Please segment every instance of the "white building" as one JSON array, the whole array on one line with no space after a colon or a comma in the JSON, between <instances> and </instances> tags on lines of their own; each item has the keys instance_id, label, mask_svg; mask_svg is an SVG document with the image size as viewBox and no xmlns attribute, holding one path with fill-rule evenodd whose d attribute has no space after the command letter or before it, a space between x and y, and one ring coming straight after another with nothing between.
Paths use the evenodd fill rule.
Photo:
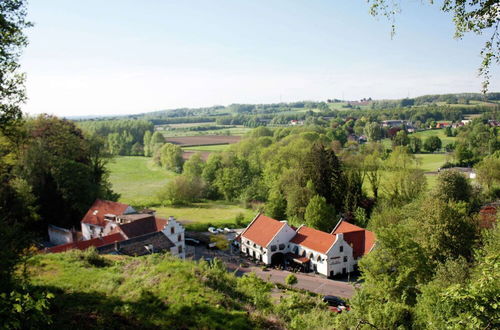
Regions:
<instances>
[{"instance_id":1,"label":"white building","mask_svg":"<svg viewBox=\"0 0 500 330\"><path fill-rule=\"evenodd\" d=\"M281 222L265 216L259 213L240 236L240 251L268 265L272 264L295 263L305 271L313 271L331 277L340 274L345 274L354 270L359 259L373 248L375 241L375 237L373 233L344 221L340 221L332 232L328 233L304 226L294 229L285 222Z\"/></svg>"},{"instance_id":2,"label":"white building","mask_svg":"<svg viewBox=\"0 0 500 330\"><path fill-rule=\"evenodd\" d=\"M81 222L82 236L84 241L94 238L101 237L106 235L105 228L107 225L115 222L117 216L132 214L137 213L135 209L126 204L115 202L97 199L87 212ZM109 232L109 227L107 231Z\"/></svg>"}]
</instances>

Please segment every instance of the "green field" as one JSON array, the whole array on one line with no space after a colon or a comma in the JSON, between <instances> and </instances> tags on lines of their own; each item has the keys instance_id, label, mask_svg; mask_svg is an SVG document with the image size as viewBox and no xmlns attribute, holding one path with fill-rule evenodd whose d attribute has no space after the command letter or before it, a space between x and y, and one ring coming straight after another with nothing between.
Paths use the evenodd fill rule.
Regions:
<instances>
[{"instance_id":1,"label":"green field","mask_svg":"<svg viewBox=\"0 0 500 330\"><path fill-rule=\"evenodd\" d=\"M417 132L412 134L414 136L418 137L423 140L421 141L425 143L425 139L431 136L437 136L441 139L442 143L443 148L444 147L448 144L454 143L455 142L457 138L455 137L447 137L445 134L445 130L443 129L434 129L432 130L426 130Z\"/></svg>"},{"instance_id":2,"label":"green field","mask_svg":"<svg viewBox=\"0 0 500 330\"><path fill-rule=\"evenodd\" d=\"M420 168L426 172L433 172L438 170L438 168L442 167L447 160L450 156L448 154L440 153L438 154L415 154L416 157L421 161Z\"/></svg>"},{"instance_id":3,"label":"green field","mask_svg":"<svg viewBox=\"0 0 500 330\"><path fill-rule=\"evenodd\" d=\"M125 203L135 205L149 205L154 198L155 193L163 186L176 174L172 172L167 171L152 163L152 158L135 156L119 156L109 163L108 168L110 171L110 180L112 184L112 189L121 195L119 201Z\"/></svg>"},{"instance_id":4,"label":"green field","mask_svg":"<svg viewBox=\"0 0 500 330\"><path fill-rule=\"evenodd\" d=\"M256 214L256 211L243 208L238 205L225 202L210 201L212 202L197 203L184 207L154 207L158 215L164 217L173 216L184 224L188 230L206 230L207 227L211 225L220 227L234 224L236 216L241 213L243 214L246 223L250 222Z\"/></svg>"},{"instance_id":5,"label":"green field","mask_svg":"<svg viewBox=\"0 0 500 330\"><path fill-rule=\"evenodd\" d=\"M252 130L252 128L241 126L225 128L213 130L199 131L194 131L185 129L165 130L158 130L166 137L170 137L193 136L216 135L224 135L243 136L248 132ZM195 125L198 126L203 126L201 125ZM195 126L190 126L193 127Z\"/></svg>"},{"instance_id":6,"label":"green field","mask_svg":"<svg viewBox=\"0 0 500 330\"><path fill-rule=\"evenodd\" d=\"M213 152L224 151L228 149L230 145L228 144L224 144L226 145L208 145L200 146L184 147L181 149L188 151L200 151Z\"/></svg>"}]
</instances>

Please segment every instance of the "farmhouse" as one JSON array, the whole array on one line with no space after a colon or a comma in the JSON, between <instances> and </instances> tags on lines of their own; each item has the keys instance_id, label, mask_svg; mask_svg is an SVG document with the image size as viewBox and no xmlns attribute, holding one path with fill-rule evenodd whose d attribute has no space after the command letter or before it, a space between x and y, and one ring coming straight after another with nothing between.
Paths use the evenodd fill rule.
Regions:
<instances>
[{"instance_id":1,"label":"farmhouse","mask_svg":"<svg viewBox=\"0 0 500 330\"><path fill-rule=\"evenodd\" d=\"M296 229L290 226L284 221L280 221L258 214L240 236L240 251L245 254L268 265L287 264L293 263L299 266L305 271L313 271L331 277L340 274L345 274L354 270L358 260L372 249L375 243L375 235L371 232L342 220L338 223L332 233L323 232L303 225Z\"/></svg>"},{"instance_id":2,"label":"farmhouse","mask_svg":"<svg viewBox=\"0 0 500 330\"><path fill-rule=\"evenodd\" d=\"M166 251L181 258L185 258L185 242L184 227L172 217L165 219L156 217L153 210L144 210L139 214L129 205L110 201L96 200L81 221L83 241L72 241L47 249L46 252L58 253L71 249L83 250L92 246L96 247L100 253L111 253L116 254L139 255L156 252Z\"/></svg>"}]
</instances>

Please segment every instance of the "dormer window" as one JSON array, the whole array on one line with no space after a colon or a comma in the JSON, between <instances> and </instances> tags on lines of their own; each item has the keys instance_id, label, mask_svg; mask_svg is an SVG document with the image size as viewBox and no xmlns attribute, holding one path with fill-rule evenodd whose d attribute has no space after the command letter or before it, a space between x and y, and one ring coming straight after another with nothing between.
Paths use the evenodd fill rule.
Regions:
<instances>
[{"instance_id":1,"label":"dormer window","mask_svg":"<svg viewBox=\"0 0 500 330\"><path fill-rule=\"evenodd\" d=\"M181 240L181 235L179 233L178 238L179 243Z\"/></svg>"},{"instance_id":2,"label":"dormer window","mask_svg":"<svg viewBox=\"0 0 500 330\"><path fill-rule=\"evenodd\" d=\"M173 227L171 227L171 234L174 234L175 232L175 228Z\"/></svg>"},{"instance_id":3,"label":"dormer window","mask_svg":"<svg viewBox=\"0 0 500 330\"><path fill-rule=\"evenodd\" d=\"M340 252L343 252L343 246L341 245L339 249Z\"/></svg>"}]
</instances>

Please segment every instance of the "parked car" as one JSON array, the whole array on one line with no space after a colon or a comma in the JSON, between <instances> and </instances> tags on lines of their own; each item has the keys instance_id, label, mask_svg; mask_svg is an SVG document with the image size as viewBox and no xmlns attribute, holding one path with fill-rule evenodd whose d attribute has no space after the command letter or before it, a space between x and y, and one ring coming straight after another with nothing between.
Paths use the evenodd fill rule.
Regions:
<instances>
[{"instance_id":1,"label":"parked car","mask_svg":"<svg viewBox=\"0 0 500 330\"><path fill-rule=\"evenodd\" d=\"M224 229L220 228L215 229L218 231L216 232L220 234L224 233Z\"/></svg>"},{"instance_id":2,"label":"parked car","mask_svg":"<svg viewBox=\"0 0 500 330\"><path fill-rule=\"evenodd\" d=\"M330 309L330 310L335 312L340 313L345 310L345 311L349 311L350 307L347 305L345 301L340 298L335 296L328 295L323 297L323 301L327 303Z\"/></svg>"},{"instance_id":3,"label":"parked car","mask_svg":"<svg viewBox=\"0 0 500 330\"><path fill-rule=\"evenodd\" d=\"M224 227L224 231L225 233L229 233L233 232L233 229L231 229L226 227L225 229Z\"/></svg>"},{"instance_id":4,"label":"parked car","mask_svg":"<svg viewBox=\"0 0 500 330\"><path fill-rule=\"evenodd\" d=\"M210 227L209 226L208 231L213 234L218 234L218 229L217 229L214 227Z\"/></svg>"}]
</instances>

